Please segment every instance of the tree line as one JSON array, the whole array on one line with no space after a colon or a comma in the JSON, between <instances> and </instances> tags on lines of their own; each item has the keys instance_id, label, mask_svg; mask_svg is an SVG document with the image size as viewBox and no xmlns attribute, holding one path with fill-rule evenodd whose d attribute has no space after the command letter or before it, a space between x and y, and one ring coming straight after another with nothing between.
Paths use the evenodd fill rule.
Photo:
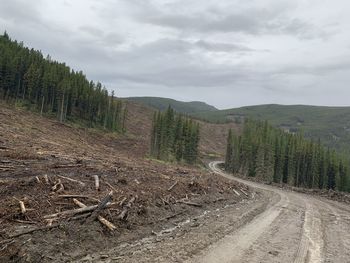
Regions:
<instances>
[{"instance_id":1,"label":"tree line","mask_svg":"<svg viewBox=\"0 0 350 263\"><path fill-rule=\"evenodd\" d=\"M176 161L180 162L183 161L187 163L192 164L196 162L198 155L198 148L200 132L199 124L188 118L180 114L178 114L170 107L164 112L160 112L154 113L151 136L151 156L158 159L168 161Z\"/></svg>"},{"instance_id":2,"label":"tree line","mask_svg":"<svg viewBox=\"0 0 350 263\"><path fill-rule=\"evenodd\" d=\"M321 141L315 142L304 139L301 134L291 134L273 127L266 122L249 120L245 120L244 127L241 135L237 136L230 130L228 135L225 165L226 170L233 173L243 173L250 177L254 177L264 181L291 185L297 187L325 189L329 189L341 191L350 191L350 182L348 165L344 159L334 151L321 145Z\"/></svg>"},{"instance_id":3,"label":"tree line","mask_svg":"<svg viewBox=\"0 0 350 263\"><path fill-rule=\"evenodd\" d=\"M126 110L121 101L115 99L114 92L109 95L108 91L99 82L95 83L87 80L86 76L80 71L74 71L64 64L52 60L50 56L44 57L40 51L24 47L22 42L19 43L10 39L9 35L5 32L0 38L0 95L2 99L10 103L20 104L28 108L39 112L56 116L61 122L78 119L83 121L90 126L99 126L112 131L120 131L124 129L124 123L126 116Z\"/></svg>"}]
</instances>

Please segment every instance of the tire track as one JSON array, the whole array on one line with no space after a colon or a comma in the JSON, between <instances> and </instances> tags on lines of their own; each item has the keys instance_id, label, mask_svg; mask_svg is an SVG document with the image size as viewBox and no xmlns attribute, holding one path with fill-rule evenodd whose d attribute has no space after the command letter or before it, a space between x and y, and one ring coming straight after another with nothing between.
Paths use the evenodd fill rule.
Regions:
<instances>
[{"instance_id":1,"label":"tire track","mask_svg":"<svg viewBox=\"0 0 350 263\"><path fill-rule=\"evenodd\" d=\"M296 257L294 261L295 263L314 262L322 262L322 252L324 245L322 233L322 226L321 217L316 207L313 206L306 198L302 200L305 202L305 214L303 228L303 232L301 240Z\"/></svg>"},{"instance_id":2,"label":"tire track","mask_svg":"<svg viewBox=\"0 0 350 263\"><path fill-rule=\"evenodd\" d=\"M309 197L298 194L287 192L285 192L269 186L243 180L229 175L220 170L217 166L220 162L211 162L209 165L210 169L214 172L229 179L234 180L252 187L273 192L281 196L281 200L278 204L271 207L270 210L277 210L278 205L288 208L288 196L295 198L304 204L305 209L304 214L303 226L302 228L301 237L294 260L295 263L316 262L322 262L322 253L324 246L321 216L317 208L309 199ZM237 255L237 249L239 250L238 254L243 256L243 250L248 249L252 242L256 240L259 237L255 234L248 239L243 239L244 245L240 246L235 245L235 251ZM262 224L264 224L264 230L266 230L273 221L265 220L264 217L265 212L270 213L273 211L267 210L255 219L258 220L263 220ZM249 231L256 232L257 224L251 228L249 223L242 231L251 230ZM237 243L241 243L240 234L237 232L235 242ZM202 261L205 262L237 262L234 260L230 260L228 261ZM221 252L217 247L213 251L213 260L215 253ZM222 249L228 246L220 242L219 248L221 244ZM230 236L228 239L221 241L230 243ZM238 256L231 255L235 260ZM262 234L262 232L258 230L258 234ZM278 213L274 219L280 214ZM249 235L249 232L244 234ZM249 240L250 244L247 243Z\"/></svg>"}]
</instances>

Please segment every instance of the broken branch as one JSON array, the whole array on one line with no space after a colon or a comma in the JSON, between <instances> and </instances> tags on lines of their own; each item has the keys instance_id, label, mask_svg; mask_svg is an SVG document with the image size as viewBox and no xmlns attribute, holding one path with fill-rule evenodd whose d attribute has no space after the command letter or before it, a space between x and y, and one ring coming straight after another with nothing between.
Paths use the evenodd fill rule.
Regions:
<instances>
[{"instance_id":1,"label":"broken branch","mask_svg":"<svg viewBox=\"0 0 350 263\"><path fill-rule=\"evenodd\" d=\"M126 220L129 209L131 209L132 206L136 199L136 197L132 197L129 201L124 207L122 211L117 218L122 220Z\"/></svg>"},{"instance_id":2,"label":"broken branch","mask_svg":"<svg viewBox=\"0 0 350 263\"><path fill-rule=\"evenodd\" d=\"M98 175L93 175L93 176L95 180L95 188L98 192L100 189L99 179Z\"/></svg>"},{"instance_id":3,"label":"broken branch","mask_svg":"<svg viewBox=\"0 0 350 263\"><path fill-rule=\"evenodd\" d=\"M175 182L175 183L168 188L168 191L171 191L178 183L178 181Z\"/></svg>"},{"instance_id":4,"label":"broken branch","mask_svg":"<svg viewBox=\"0 0 350 263\"><path fill-rule=\"evenodd\" d=\"M91 222L95 220L98 216L102 209L103 210L105 208L108 203L112 200L113 192L114 191L110 191L101 201L94 210L90 217L87 220L87 222Z\"/></svg>"},{"instance_id":5,"label":"broken branch","mask_svg":"<svg viewBox=\"0 0 350 263\"><path fill-rule=\"evenodd\" d=\"M98 218L99 222L106 226L108 229L112 231L116 229L116 226L114 225L109 221L103 217L99 215L98 214L97 220ZM87 206L78 200L74 198L73 201L75 204L82 208Z\"/></svg>"},{"instance_id":6,"label":"broken branch","mask_svg":"<svg viewBox=\"0 0 350 263\"><path fill-rule=\"evenodd\" d=\"M59 177L66 180L73 182L78 183L82 186L86 186L84 185L86 184L78 180L63 176L59 175L57 176Z\"/></svg>"}]
</instances>

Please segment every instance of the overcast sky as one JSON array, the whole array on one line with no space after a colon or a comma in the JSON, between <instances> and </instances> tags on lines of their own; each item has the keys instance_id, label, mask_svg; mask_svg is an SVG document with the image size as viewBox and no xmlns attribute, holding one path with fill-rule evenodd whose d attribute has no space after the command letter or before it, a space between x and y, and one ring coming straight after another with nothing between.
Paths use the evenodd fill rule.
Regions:
<instances>
[{"instance_id":1,"label":"overcast sky","mask_svg":"<svg viewBox=\"0 0 350 263\"><path fill-rule=\"evenodd\" d=\"M346 0L219 0L57 0L53 1L35 0L0 0L0 31L7 30L11 37L52 56L56 60L66 63L76 70L83 70L89 79L101 81L109 90L115 90L118 96L159 96L188 101L193 100L201 100L220 108L224 108L267 103L329 105L350 105L350 1Z\"/></svg>"}]
</instances>

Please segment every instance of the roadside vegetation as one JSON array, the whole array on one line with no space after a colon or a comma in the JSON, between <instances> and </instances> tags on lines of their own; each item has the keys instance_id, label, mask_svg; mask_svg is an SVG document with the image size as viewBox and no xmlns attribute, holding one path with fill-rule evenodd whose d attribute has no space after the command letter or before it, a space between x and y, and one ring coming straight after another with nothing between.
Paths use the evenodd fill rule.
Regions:
<instances>
[{"instance_id":1,"label":"roadside vegetation","mask_svg":"<svg viewBox=\"0 0 350 263\"><path fill-rule=\"evenodd\" d=\"M170 161L185 162L189 164L194 164L196 161L198 156L199 134L199 124L188 118L180 114L178 114L169 106L165 112L159 112L154 114L151 137L151 156L161 160Z\"/></svg>"},{"instance_id":2,"label":"roadside vegetation","mask_svg":"<svg viewBox=\"0 0 350 263\"><path fill-rule=\"evenodd\" d=\"M275 127L280 128L293 133L302 132L306 138L314 140L321 139L322 144L328 147L333 148L342 153L346 154L350 154L350 107L334 107L318 106L296 105L275 105L271 104L267 105L250 106L239 108L196 113L195 117L214 123L224 123L231 122L239 124L243 123L245 118L264 121L268 120L270 124Z\"/></svg>"},{"instance_id":3,"label":"roadside vegetation","mask_svg":"<svg viewBox=\"0 0 350 263\"><path fill-rule=\"evenodd\" d=\"M297 187L309 188L328 189L343 191L350 191L349 169L347 164L342 157L334 151L322 146L320 140L316 143L306 139L300 134L292 134L273 127L266 122L260 121L253 121L248 119L245 121L242 134L238 136L229 131L225 164L225 169L232 173L242 173L250 177L262 180L262 181L286 184Z\"/></svg>"}]
</instances>

